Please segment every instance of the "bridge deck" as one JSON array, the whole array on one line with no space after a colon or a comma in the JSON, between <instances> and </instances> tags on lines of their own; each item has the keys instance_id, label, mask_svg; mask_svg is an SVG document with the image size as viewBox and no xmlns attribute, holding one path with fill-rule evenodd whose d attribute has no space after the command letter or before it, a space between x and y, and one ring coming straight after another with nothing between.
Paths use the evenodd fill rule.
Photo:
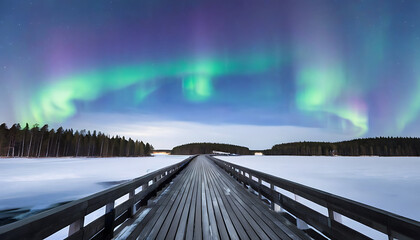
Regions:
<instances>
[{"instance_id":1,"label":"bridge deck","mask_svg":"<svg viewBox=\"0 0 420 240\"><path fill-rule=\"evenodd\" d=\"M305 233L299 230L292 224L280 215L273 212L255 195L247 191L237 182L205 156L198 156L176 177L172 183L159 197L153 204L134 219L132 225L124 228L116 238L121 239L229 239L309 239Z\"/></svg>"}]
</instances>

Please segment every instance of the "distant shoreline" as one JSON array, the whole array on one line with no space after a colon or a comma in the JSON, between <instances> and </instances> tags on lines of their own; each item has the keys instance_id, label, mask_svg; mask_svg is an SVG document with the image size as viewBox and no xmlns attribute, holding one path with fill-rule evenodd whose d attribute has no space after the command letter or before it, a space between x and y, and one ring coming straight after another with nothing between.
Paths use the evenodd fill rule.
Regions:
<instances>
[{"instance_id":1,"label":"distant shoreline","mask_svg":"<svg viewBox=\"0 0 420 240\"><path fill-rule=\"evenodd\" d=\"M217 152L221 154L255 155L257 153L265 155L270 155L311 156L402 156L420 156L420 138L402 137L379 137L373 138L356 139L348 141L334 142L297 142L280 144L274 145L271 149L261 150L251 150L246 147L229 144L215 143L190 143L174 147L171 151L171 154L179 155L210 154Z\"/></svg>"}]
</instances>

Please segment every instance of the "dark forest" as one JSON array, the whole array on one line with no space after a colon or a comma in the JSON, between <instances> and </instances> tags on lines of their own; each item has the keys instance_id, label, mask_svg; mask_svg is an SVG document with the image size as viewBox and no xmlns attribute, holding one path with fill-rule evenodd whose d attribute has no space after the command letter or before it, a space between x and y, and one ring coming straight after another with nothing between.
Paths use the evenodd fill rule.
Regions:
<instances>
[{"instance_id":1,"label":"dark forest","mask_svg":"<svg viewBox=\"0 0 420 240\"><path fill-rule=\"evenodd\" d=\"M39 127L38 123L31 127L27 124L22 128L18 123L9 128L4 123L0 125L0 156L7 157L57 157L70 156L79 157L83 156L90 157L114 157L118 156L123 157L149 156L154 147L148 143L128 138L116 136L111 137L103 133L94 131L93 132L84 130L78 131L73 131L73 129L64 129L60 127L55 130L50 128L46 125Z\"/></svg>"},{"instance_id":2,"label":"dark forest","mask_svg":"<svg viewBox=\"0 0 420 240\"><path fill-rule=\"evenodd\" d=\"M327 142L299 142L274 145L271 149L262 152L266 155L331 155L354 156L420 156L420 138L385 137L379 137L377 138L369 138L338 142L333 143Z\"/></svg>"},{"instance_id":3,"label":"dark forest","mask_svg":"<svg viewBox=\"0 0 420 240\"><path fill-rule=\"evenodd\" d=\"M214 152L212 151L217 151L242 155L248 155L252 152L248 149L250 148L240 146L227 144L211 143L191 143L189 144L181 145L173 148L170 154L181 155L206 154L210 154Z\"/></svg>"}]
</instances>

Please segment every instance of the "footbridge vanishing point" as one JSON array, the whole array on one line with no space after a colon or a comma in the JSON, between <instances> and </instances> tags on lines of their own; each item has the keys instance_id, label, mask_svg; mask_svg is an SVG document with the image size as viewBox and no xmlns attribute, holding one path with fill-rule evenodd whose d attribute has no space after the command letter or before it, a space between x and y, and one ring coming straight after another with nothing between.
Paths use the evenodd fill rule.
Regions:
<instances>
[{"instance_id":1,"label":"footbridge vanishing point","mask_svg":"<svg viewBox=\"0 0 420 240\"><path fill-rule=\"evenodd\" d=\"M109 189L46 211L19 221L0 227L0 239L43 239L64 228L68 228L68 239L250 239L371 239L361 233L341 223L341 215L387 235L389 239L420 239L420 222L328 193L267 174L227 162L208 155L191 156L180 163L169 166ZM102 208L106 210L91 222L85 222L86 216ZM289 196L286 192L312 203L305 205ZM310 207L314 205L324 208L326 213L322 214Z\"/></svg>"}]
</instances>

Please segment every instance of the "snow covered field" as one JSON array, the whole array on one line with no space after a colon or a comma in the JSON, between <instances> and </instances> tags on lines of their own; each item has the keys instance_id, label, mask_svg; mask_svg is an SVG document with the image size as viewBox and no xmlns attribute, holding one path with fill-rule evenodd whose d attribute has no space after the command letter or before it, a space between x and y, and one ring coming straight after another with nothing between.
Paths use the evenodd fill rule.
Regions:
<instances>
[{"instance_id":1,"label":"snow covered field","mask_svg":"<svg viewBox=\"0 0 420 240\"><path fill-rule=\"evenodd\" d=\"M159 155L152 157L126 158L27 158L8 158L0 159L0 211L15 208L30 210L32 212L50 207L55 204L81 198L103 190L121 182L141 176L147 173L179 162L187 158L189 156L176 156ZM22 213L19 217L24 218L27 213ZM4 217L5 213L0 213L0 218Z\"/></svg>"},{"instance_id":2,"label":"snow covered field","mask_svg":"<svg viewBox=\"0 0 420 240\"><path fill-rule=\"evenodd\" d=\"M316 156L219 156L220 159L293 181L373 206L419 221L420 217L420 157L340 157ZM386 238L380 234L368 233L373 235L374 239Z\"/></svg>"}]
</instances>

